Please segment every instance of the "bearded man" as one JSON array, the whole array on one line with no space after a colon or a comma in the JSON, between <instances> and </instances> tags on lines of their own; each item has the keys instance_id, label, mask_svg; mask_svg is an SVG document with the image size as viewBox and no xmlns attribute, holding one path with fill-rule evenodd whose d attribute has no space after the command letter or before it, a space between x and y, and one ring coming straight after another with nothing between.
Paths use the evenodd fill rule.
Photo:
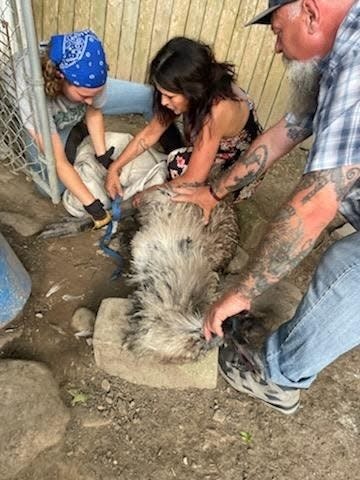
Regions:
<instances>
[{"instance_id":1,"label":"bearded man","mask_svg":"<svg viewBox=\"0 0 360 480\"><path fill-rule=\"evenodd\" d=\"M360 74L360 0L269 0L269 8L248 23L270 24L276 38L275 51L283 56L288 65L293 86L291 112L255 140L244 157L240 158L229 173L212 186L198 188L195 196L192 189L178 188L176 200L193 202L201 206L207 220L215 205L230 192L239 190L263 174L274 162L312 134L314 139L302 177L291 197L281 208L269 227L254 255L243 270L237 287L223 295L210 309L204 321L204 333L208 340L213 334L223 336L222 325L225 319L245 310L250 310L254 299L295 267L312 249L319 236L339 210L358 231L332 245L321 259L309 286L293 318L281 326L267 338L261 352L245 350L240 353L225 345L219 353L220 372L234 388L263 401L268 405L286 414L294 413L299 405L300 391L309 387L321 371L341 355L360 345Z\"/></svg>"}]
</instances>

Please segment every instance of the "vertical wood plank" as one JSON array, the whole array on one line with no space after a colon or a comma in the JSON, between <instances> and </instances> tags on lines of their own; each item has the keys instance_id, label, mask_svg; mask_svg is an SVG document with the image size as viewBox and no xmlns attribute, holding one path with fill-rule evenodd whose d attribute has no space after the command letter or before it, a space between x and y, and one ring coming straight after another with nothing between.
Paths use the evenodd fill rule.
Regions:
<instances>
[{"instance_id":1,"label":"vertical wood plank","mask_svg":"<svg viewBox=\"0 0 360 480\"><path fill-rule=\"evenodd\" d=\"M275 55L269 70L268 75L264 84L262 92L257 104L257 109L260 121L264 126L268 123L271 112L274 107L282 81L285 72L285 68L279 55Z\"/></svg>"},{"instance_id":2,"label":"vertical wood plank","mask_svg":"<svg viewBox=\"0 0 360 480\"><path fill-rule=\"evenodd\" d=\"M129 80L131 78L131 74L133 62L133 57L135 45L139 10L140 4L140 0L125 0L124 5L121 34L117 65L117 77L123 79Z\"/></svg>"},{"instance_id":3,"label":"vertical wood plank","mask_svg":"<svg viewBox=\"0 0 360 480\"><path fill-rule=\"evenodd\" d=\"M195 40L199 39L203 21L206 6L206 2L203 0L191 0L191 2L188 14L185 30L185 36L189 37Z\"/></svg>"},{"instance_id":4,"label":"vertical wood plank","mask_svg":"<svg viewBox=\"0 0 360 480\"><path fill-rule=\"evenodd\" d=\"M278 121L283 117L286 112L287 108L288 97L289 91L289 86L288 81L285 74L280 84L280 87L278 91L268 118L266 122L266 126L268 127L272 125Z\"/></svg>"},{"instance_id":5,"label":"vertical wood plank","mask_svg":"<svg viewBox=\"0 0 360 480\"><path fill-rule=\"evenodd\" d=\"M266 29L262 44L260 48L259 54L248 89L249 93L257 103L260 100L263 89L273 61L274 55L274 36L270 29Z\"/></svg>"},{"instance_id":6,"label":"vertical wood plank","mask_svg":"<svg viewBox=\"0 0 360 480\"><path fill-rule=\"evenodd\" d=\"M224 5L222 11L218 12L220 19L217 33L214 46L214 50L216 57L219 61L226 60L228 53L236 20L239 9L240 0L225 0Z\"/></svg>"},{"instance_id":7,"label":"vertical wood plank","mask_svg":"<svg viewBox=\"0 0 360 480\"><path fill-rule=\"evenodd\" d=\"M157 4L156 11L153 24L153 29L151 42L150 57L151 60L158 51L166 42L168 38L168 34L170 22L173 0L157 0Z\"/></svg>"},{"instance_id":8,"label":"vertical wood plank","mask_svg":"<svg viewBox=\"0 0 360 480\"><path fill-rule=\"evenodd\" d=\"M82 30L86 28L89 28L90 20L90 5L89 0L76 0L75 2L74 25L74 29L75 31Z\"/></svg>"},{"instance_id":9,"label":"vertical wood plank","mask_svg":"<svg viewBox=\"0 0 360 480\"><path fill-rule=\"evenodd\" d=\"M75 0L59 0L58 19L58 33L65 33L70 32L74 30L74 18L75 4Z\"/></svg>"},{"instance_id":10,"label":"vertical wood plank","mask_svg":"<svg viewBox=\"0 0 360 480\"><path fill-rule=\"evenodd\" d=\"M103 40L104 37L105 27L106 11L108 2L103 0L91 0L90 17L90 27L97 35L97 36Z\"/></svg>"},{"instance_id":11,"label":"vertical wood plank","mask_svg":"<svg viewBox=\"0 0 360 480\"><path fill-rule=\"evenodd\" d=\"M250 27L244 27L244 24L253 17L256 13L260 11L257 7L257 0L242 0L240 4L231 42L226 59L237 67L236 69L238 72L244 52L247 47L247 42L250 31Z\"/></svg>"},{"instance_id":12,"label":"vertical wood plank","mask_svg":"<svg viewBox=\"0 0 360 480\"><path fill-rule=\"evenodd\" d=\"M44 39L48 39L52 35L58 32L58 0L43 0L43 33Z\"/></svg>"},{"instance_id":13,"label":"vertical wood plank","mask_svg":"<svg viewBox=\"0 0 360 480\"><path fill-rule=\"evenodd\" d=\"M37 37L37 38L39 42L43 40L43 31L42 27L43 15L43 1L41 0L32 0L32 6Z\"/></svg>"},{"instance_id":14,"label":"vertical wood plank","mask_svg":"<svg viewBox=\"0 0 360 480\"><path fill-rule=\"evenodd\" d=\"M120 40L122 19L124 0L108 0L107 3L104 39L104 46L106 54L107 62L110 68L109 73L112 77L116 76L118 55Z\"/></svg>"},{"instance_id":15,"label":"vertical wood plank","mask_svg":"<svg viewBox=\"0 0 360 480\"><path fill-rule=\"evenodd\" d=\"M148 67L150 47L151 45L151 40L157 0L141 0L136 40L131 79L138 82L142 82L145 81Z\"/></svg>"},{"instance_id":16,"label":"vertical wood plank","mask_svg":"<svg viewBox=\"0 0 360 480\"><path fill-rule=\"evenodd\" d=\"M246 48L240 65L239 64L238 71L239 81L242 87L246 90L248 90L250 82L253 76L253 73L257 63L260 50L262 46L265 33L266 27L260 26L253 26L247 40Z\"/></svg>"},{"instance_id":17,"label":"vertical wood plank","mask_svg":"<svg viewBox=\"0 0 360 480\"><path fill-rule=\"evenodd\" d=\"M169 39L178 36L184 36L185 30L190 4L190 0L174 0L173 5L168 36Z\"/></svg>"},{"instance_id":18,"label":"vertical wood plank","mask_svg":"<svg viewBox=\"0 0 360 480\"><path fill-rule=\"evenodd\" d=\"M212 47L214 47L215 39L217 34L220 17L224 2L224 0L207 0L206 8L205 12L202 26L200 34L200 40L208 44Z\"/></svg>"}]
</instances>

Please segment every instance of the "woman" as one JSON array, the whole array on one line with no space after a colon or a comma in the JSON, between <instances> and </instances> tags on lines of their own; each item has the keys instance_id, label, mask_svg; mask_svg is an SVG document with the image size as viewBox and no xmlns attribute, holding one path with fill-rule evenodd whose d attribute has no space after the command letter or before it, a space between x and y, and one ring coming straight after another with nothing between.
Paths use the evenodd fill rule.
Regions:
<instances>
[{"instance_id":1,"label":"woman","mask_svg":"<svg viewBox=\"0 0 360 480\"><path fill-rule=\"evenodd\" d=\"M75 159L77 146L86 135L90 134L97 160L107 169L111 163L114 148L106 149L105 142L103 113L110 114L142 113L148 121L152 116L152 88L145 85L107 78L107 65L104 49L98 38L90 29L61 35L54 35L47 44L40 45L41 60L51 135L58 177L62 183L61 188L67 188L79 199L87 213L93 218L95 227L100 228L112 219L101 202L89 191L72 165ZM21 117L27 130L40 149L42 148L42 139L32 115L31 103L34 99L23 93L29 89L24 77L31 71L26 51L22 58L23 66L17 65L17 87ZM40 165L34 157L35 169Z\"/></svg>"},{"instance_id":2,"label":"woman","mask_svg":"<svg viewBox=\"0 0 360 480\"><path fill-rule=\"evenodd\" d=\"M154 118L131 142L109 169L106 181L106 188L112 198L122 193L119 176L122 167L138 155L156 143L165 130L177 116L183 115L184 129L187 146L171 153L168 158L168 177L170 186L199 185L205 182L218 171L230 167L240 155L244 153L252 141L261 131L252 102L243 90L236 85L233 67L226 63L217 63L209 46L184 37L178 37L171 40L157 53L150 66L150 82L154 87ZM134 202L138 206L142 196L138 195Z\"/></svg>"}]
</instances>

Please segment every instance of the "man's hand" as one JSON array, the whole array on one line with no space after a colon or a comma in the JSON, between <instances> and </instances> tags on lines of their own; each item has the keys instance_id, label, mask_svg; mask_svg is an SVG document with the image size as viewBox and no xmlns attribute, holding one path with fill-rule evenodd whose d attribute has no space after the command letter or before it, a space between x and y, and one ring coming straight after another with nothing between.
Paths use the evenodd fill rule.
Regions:
<instances>
[{"instance_id":1,"label":"man's hand","mask_svg":"<svg viewBox=\"0 0 360 480\"><path fill-rule=\"evenodd\" d=\"M218 202L215 199L211 194L208 186L201 186L199 187L174 187L173 189L175 196L171 198L175 202L185 202L193 203L199 206L203 211L205 226L209 223L211 212Z\"/></svg>"},{"instance_id":2,"label":"man's hand","mask_svg":"<svg viewBox=\"0 0 360 480\"><path fill-rule=\"evenodd\" d=\"M113 164L109 167L107 176L105 182L105 187L109 195L113 200L115 199L117 195L121 197L123 196L123 193L119 178L120 173L116 167L115 168Z\"/></svg>"},{"instance_id":3,"label":"man's hand","mask_svg":"<svg viewBox=\"0 0 360 480\"><path fill-rule=\"evenodd\" d=\"M204 335L206 340L210 341L213 333L223 338L222 324L227 318L244 311L250 311L251 300L235 290L231 290L223 295L217 302L212 305L205 318L204 323Z\"/></svg>"}]
</instances>

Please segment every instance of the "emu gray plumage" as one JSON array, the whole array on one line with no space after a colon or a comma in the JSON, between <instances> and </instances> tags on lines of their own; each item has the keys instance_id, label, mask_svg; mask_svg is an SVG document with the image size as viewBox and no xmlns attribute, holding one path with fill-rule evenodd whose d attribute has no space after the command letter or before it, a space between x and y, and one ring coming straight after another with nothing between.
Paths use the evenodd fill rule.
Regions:
<instances>
[{"instance_id":1,"label":"emu gray plumage","mask_svg":"<svg viewBox=\"0 0 360 480\"><path fill-rule=\"evenodd\" d=\"M194 205L171 202L169 190L162 189L145 196L145 205L141 208L140 221L141 227L132 240L132 268L131 281L135 288L132 298L133 310L129 317L128 328L124 336L124 346L139 356L150 355L163 361L174 362L194 360L214 346L214 342L209 344L203 337L202 328L204 313L217 297L219 281L218 271L225 267L235 253L238 237L238 226L232 205L225 202L219 203L213 211L209 225L205 227L200 208Z\"/></svg>"}]
</instances>

